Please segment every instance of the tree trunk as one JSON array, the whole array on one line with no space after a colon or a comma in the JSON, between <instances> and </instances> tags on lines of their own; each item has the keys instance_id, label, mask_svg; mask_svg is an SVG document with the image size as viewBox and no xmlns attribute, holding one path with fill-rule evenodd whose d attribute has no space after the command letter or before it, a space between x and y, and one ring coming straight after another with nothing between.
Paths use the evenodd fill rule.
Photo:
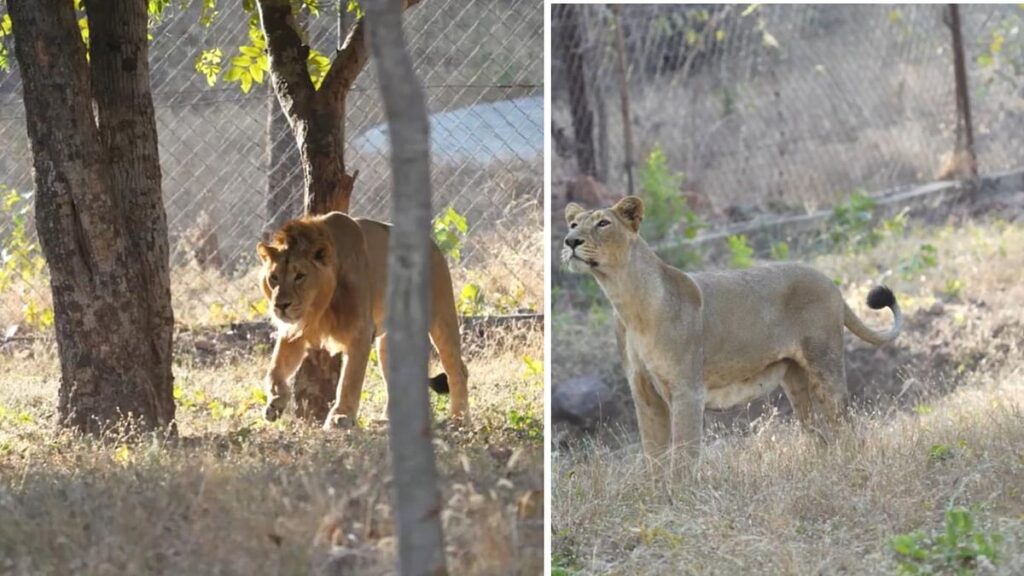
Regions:
<instances>
[{"instance_id":1,"label":"tree trunk","mask_svg":"<svg viewBox=\"0 0 1024 576\"><path fill-rule=\"evenodd\" d=\"M352 193L358 172L349 173L345 164L344 148L345 104L349 90L365 65L368 55L365 39L365 27L362 21L356 22L337 51L331 67L318 90L313 85L307 69L308 45L304 44L289 0L257 0L262 27L267 38L272 85L293 133L300 155L305 184L304 205L306 214L321 214L333 211L348 212ZM326 414L334 398L340 366L340 356L332 357L323 351L311 351L295 377L294 394L301 415L311 418ZM402 0L402 11L419 0Z\"/></svg>"},{"instance_id":2,"label":"tree trunk","mask_svg":"<svg viewBox=\"0 0 1024 576\"><path fill-rule=\"evenodd\" d=\"M392 217L394 224L389 246L386 326L390 352L388 356L388 406L400 574L444 574L446 567L440 514L442 509L431 437L431 418L426 386L429 355L428 331L430 314L430 226L431 218L428 121L425 99L407 51L402 31L401 0L375 0L365 3L370 29L370 38L390 133L392 177L394 183Z\"/></svg>"},{"instance_id":3,"label":"tree trunk","mask_svg":"<svg viewBox=\"0 0 1024 576\"><path fill-rule=\"evenodd\" d=\"M566 68L567 82L570 109L574 133L575 151L578 171L582 174L597 177L596 157L593 138L594 122L589 100L584 68L584 47L578 17L579 6L568 4L553 4L552 9L552 19L561 29L557 35L559 56Z\"/></svg>"},{"instance_id":4,"label":"tree trunk","mask_svg":"<svg viewBox=\"0 0 1024 576\"><path fill-rule=\"evenodd\" d=\"M269 236L286 222L301 215L303 210L303 173L300 155L286 117L273 90L268 89L268 100L267 141L266 145L267 161L266 221L264 235Z\"/></svg>"},{"instance_id":5,"label":"tree trunk","mask_svg":"<svg viewBox=\"0 0 1024 576\"><path fill-rule=\"evenodd\" d=\"M58 412L60 424L94 433L127 416L144 428L171 425L175 415L171 362L173 322L170 300L167 228L162 198L155 118L149 84L146 5L128 0L87 1L92 51L88 64L72 3L65 0L12 0L8 3L15 39L15 53L22 75L27 132L31 143L36 188L35 217L41 246L50 268L61 375Z\"/></svg>"}]
</instances>

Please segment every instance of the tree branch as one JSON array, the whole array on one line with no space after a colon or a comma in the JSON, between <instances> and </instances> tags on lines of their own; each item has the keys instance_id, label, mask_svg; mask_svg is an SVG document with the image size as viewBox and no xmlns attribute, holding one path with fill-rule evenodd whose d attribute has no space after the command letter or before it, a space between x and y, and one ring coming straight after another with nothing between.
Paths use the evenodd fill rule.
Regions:
<instances>
[{"instance_id":1,"label":"tree branch","mask_svg":"<svg viewBox=\"0 0 1024 576\"><path fill-rule=\"evenodd\" d=\"M307 68L309 46L303 44L292 10L290 0L257 0L261 22L267 41L271 71L274 87L283 108L290 117L304 117L308 116L315 90Z\"/></svg>"},{"instance_id":2,"label":"tree branch","mask_svg":"<svg viewBox=\"0 0 1024 576\"><path fill-rule=\"evenodd\" d=\"M347 93L366 64L369 53L365 35L365 19L360 19L350 30L342 47L338 50L330 68L324 79L321 89L329 99L336 101L344 98ZM419 3L419 0L403 0L401 8L403 12L410 7Z\"/></svg>"}]
</instances>

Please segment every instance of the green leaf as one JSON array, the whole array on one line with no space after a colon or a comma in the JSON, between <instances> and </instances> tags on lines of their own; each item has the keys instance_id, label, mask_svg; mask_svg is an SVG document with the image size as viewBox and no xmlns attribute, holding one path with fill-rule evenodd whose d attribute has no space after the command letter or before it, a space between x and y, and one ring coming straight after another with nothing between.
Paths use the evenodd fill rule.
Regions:
<instances>
[{"instance_id":1,"label":"green leaf","mask_svg":"<svg viewBox=\"0 0 1024 576\"><path fill-rule=\"evenodd\" d=\"M364 13L358 1L359 0L347 0L346 11L350 13L354 13L357 19L363 19Z\"/></svg>"},{"instance_id":2,"label":"green leaf","mask_svg":"<svg viewBox=\"0 0 1024 576\"><path fill-rule=\"evenodd\" d=\"M240 46L239 50L242 54L251 58L257 58L263 54L263 50L254 46Z\"/></svg>"},{"instance_id":3,"label":"green leaf","mask_svg":"<svg viewBox=\"0 0 1024 576\"><path fill-rule=\"evenodd\" d=\"M0 38L4 37L11 34L12 30L12 22L9 14L4 14L2 18L0 18Z\"/></svg>"},{"instance_id":4,"label":"green leaf","mask_svg":"<svg viewBox=\"0 0 1024 576\"><path fill-rule=\"evenodd\" d=\"M221 71L222 53L221 48L211 48L213 49L203 50L195 59L195 67L196 71L204 75L209 86L214 86Z\"/></svg>"},{"instance_id":5,"label":"green leaf","mask_svg":"<svg viewBox=\"0 0 1024 576\"><path fill-rule=\"evenodd\" d=\"M750 4L741 14L742 17L748 16L758 10L762 5L758 3Z\"/></svg>"},{"instance_id":6,"label":"green leaf","mask_svg":"<svg viewBox=\"0 0 1024 576\"><path fill-rule=\"evenodd\" d=\"M250 75L256 83L263 83L263 69L259 66L257 62L253 62L248 69Z\"/></svg>"},{"instance_id":7,"label":"green leaf","mask_svg":"<svg viewBox=\"0 0 1024 576\"><path fill-rule=\"evenodd\" d=\"M993 55L997 55L1001 52L1002 48L1005 38L1000 32L996 31L992 32L993 39L989 47L990 51Z\"/></svg>"},{"instance_id":8,"label":"green leaf","mask_svg":"<svg viewBox=\"0 0 1024 576\"><path fill-rule=\"evenodd\" d=\"M224 76L224 79L229 82L236 82L241 80L242 76L245 72L245 69L238 67L233 66L228 69Z\"/></svg>"},{"instance_id":9,"label":"green leaf","mask_svg":"<svg viewBox=\"0 0 1024 576\"><path fill-rule=\"evenodd\" d=\"M241 88L243 92L247 94L251 90L253 78L248 74L244 74L241 78Z\"/></svg>"},{"instance_id":10,"label":"green leaf","mask_svg":"<svg viewBox=\"0 0 1024 576\"><path fill-rule=\"evenodd\" d=\"M990 67L994 65L994 60L991 54L983 53L977 57L977 62L980 66L985 67Z\"/></svg>"}]
</instances>

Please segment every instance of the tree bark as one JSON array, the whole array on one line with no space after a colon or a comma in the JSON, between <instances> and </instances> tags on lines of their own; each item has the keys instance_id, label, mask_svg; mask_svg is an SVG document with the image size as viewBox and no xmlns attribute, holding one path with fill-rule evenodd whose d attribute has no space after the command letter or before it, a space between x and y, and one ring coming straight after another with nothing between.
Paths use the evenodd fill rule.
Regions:
<instances>
[{"instance_id":1,"label":"tree bark","mask_svg":"<svg viewBox=\"0 0 1024 576\"><path fill-rule=\"evenodd\" d=\"M578 18L579 6L568 4L553 4L552 9L552 21L562 28L556 36L558 40L557 48L561 60L566 67L567 83L570 108L574 133L575 151L578 171L582 174L597 177L596 157L593 138L594 122L589 100L585 74L583 41Z\"/></svg>"},{"instance_id":2,"label":"tree bark","mask_svg":"<svg viewBox=\"0 0 1024 576\"><path fill-rule=\"evenodd\" d=\"M431 218L428 121L425 99L408 54L402 29L401 0L374 0L364 3L370 28L370 39L390 133L393 188L392 216L394 227L389 243L386 327L390 351L387 358L390 438L398 533L400 574L445 574L446 566L440 514L442 509L431 437L431 420L426 386L429 345L427 336L430 314L430 226Z\"/></svg>"},{"instance_id":3,"label":"tree bark","mask_svg":"<svg viewBox=\"0 0 1024 576\"><path fill-rule=\"evenodd\" d=\"M286 222L301 215L303 210L303 175L300 155L286 117L273 90L268 89L268 98L267 141L266 145L267 161L266 224L263 235L269 236Z\"/></svg>"},{"instance_id":4,"label":"tree bark","mask_svg":"<svg viewBox=\"0 0 1024 576\"><path fill-rule=\"evenodd\" d=\"M351 197L358 171L350 173L346 168L344 152L345 106L348 92L368 60L364 23L361 19L354 24L336 52L333 62L319 89L314 87L307 68L309 46L304 44L289 0L257 0L263 30L267 38L272 85L290 126L298 148L305 182L304 209L307 214L321 214L333 211L349 212ZM340 356L333 357L322 351L311 351L295 377L294 395L301 414L311 418L326 415L337 384ZM419 0L402 0L401 9L406 9Z\"/></svg>"},{"instance_id":5,"label":"tree bark","mask_svg":"<svg viewBox=\"0 0 1024 576\"><path fill-rule=\"evenodd\" d=\"M12 0L8 3L15 39L15 53L22 75L27 130L32 150L36 189L35 216L41 247L49 264L61 374L58 411L60 424L89 432L99 431L127 416L143 428L172 425L175 413L171 364L173 324L170 296L167 226L162 200L155 117L149 85L146 5L128 0L87 1L92 51L88 63L72 3L65 0Z\"/></svg>"}]
</instances>

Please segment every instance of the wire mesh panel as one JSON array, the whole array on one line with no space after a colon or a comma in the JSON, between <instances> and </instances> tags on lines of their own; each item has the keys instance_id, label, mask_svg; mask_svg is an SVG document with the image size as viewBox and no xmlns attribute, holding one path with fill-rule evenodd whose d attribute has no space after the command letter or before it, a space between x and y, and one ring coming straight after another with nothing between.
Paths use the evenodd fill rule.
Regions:
<instances>
[{"instance_id":1,"label":"wire mesh panel","mask_svg":"<svg viewBox=\"0 0 1024 576\"><path fill-rule=\"evenodd\" d=\"M949 177L958 127L948 6L759 5L615 6L587 5L552 11L554 189L568 185L581 173L593 175L618 192L627 192L630 168L637 172L661 150L669 170L682 174L680 193L709 202L717 212L802 212L828 206L859 188L874 191ZM1024 123L1020 68L1023 63L1019 6L962 6L961 12L979 165L983 173L1021 165L1020 136ZM593 171L586 169L591 153L595 159ZM624 109L632 132L624 130Z\"/></svg>"},{"instance_id":2,"label":"wire mesh panel","mask_svg":"<svg viewBox=\"0 0 1024 576\"><path fill-rule=\"evenodd\" d=\"M505 313L539 308L542 301L543 2L503 0L425 0L405 12L406 39L420 80L425 86L431 118L433 197L438 234L444 234L457 290L464 289L459 304L465 313ZM223 69L211 86L197 62L206 53L218 47L224 70L242 46L251 46L249 16L238 2L218 4L216 15L204 11L204 2L186 2L168 7L150 26L151 81L156 112L164 192L172 251L172 289L176 319L183 323L221 323L260 317L264 308L257 284L256 241L284 217L298 215L302 205L302 173L293 136L264 77L243 91L238 83L226 82ZM11 51L8 70L0 73L0 183L2 190L0 286L0 324L44 327L50 322L48 282L32 223L31 156L26 136L18 70ZM359 172L352 198L351 215L386 220L390 218L390 176L386 125L371 64L359 76L346 102L346 167ZM321 54L332 55L338 44L339 17L333 2L305 3L300 15L311 46ZM341 25L351 24L352 13L345 13Z\"/></svg>"}]
</instances>

